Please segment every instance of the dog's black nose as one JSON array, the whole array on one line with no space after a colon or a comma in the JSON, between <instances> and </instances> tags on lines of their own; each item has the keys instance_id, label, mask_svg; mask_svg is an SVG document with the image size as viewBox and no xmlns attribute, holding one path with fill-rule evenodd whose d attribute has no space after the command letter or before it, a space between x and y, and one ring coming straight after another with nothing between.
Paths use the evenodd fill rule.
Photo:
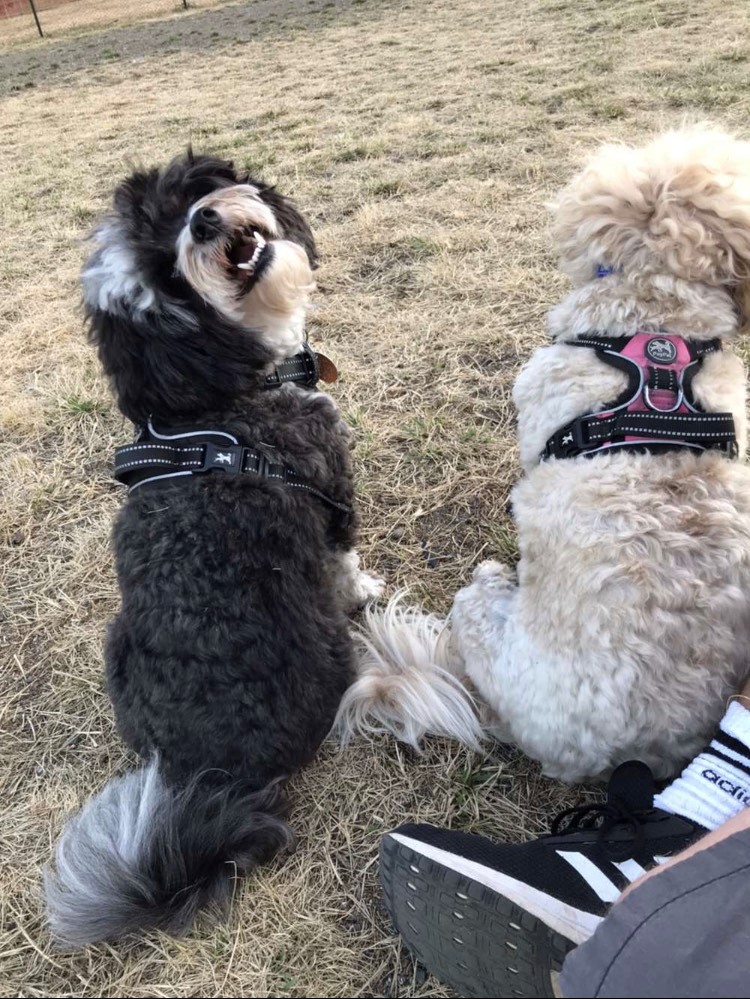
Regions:
<instances>
[{"instance_id":1,"label":"dog's black nose","mask_svg":"<svg viewBox=\"0 0 750 999\"><path fill-rule=\"evenodd\" d=\"M209 207L203 207L193 214L190 221L190 230L193 237L197 242L205 242L214 238L221 231L221 217L218 212Z\"/></svg>"}]
</instances>

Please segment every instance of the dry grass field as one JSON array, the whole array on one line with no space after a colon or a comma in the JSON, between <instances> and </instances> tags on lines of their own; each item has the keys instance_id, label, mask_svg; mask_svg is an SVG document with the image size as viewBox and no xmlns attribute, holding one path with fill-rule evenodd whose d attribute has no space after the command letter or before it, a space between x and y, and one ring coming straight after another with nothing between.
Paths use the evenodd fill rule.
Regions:
<instances>
[{"instance_id":1,"label":"dry grass field","mask_svg":"<svg viewBox=\"0 0 750 999\"><path fill-rule=\"evenodd\" d=\"M507 492L518 473L510 387L520 364L545 337L545 311L564 291L546 235L545 201L574 168L583 150L603 138L635 138L689 114L746 128L750 93L749 10L745 0L365 0L262 0L11 50L0 55L0 549L0 706L2 733L0 761L0 995L20 997L447 996L399 950L378 900L376 856L380 834L409 816L514 839L535 835L572 795L508 747L477 755L437 741L420 757L386 740L340 753L330 746L294 784L299 850L240 884L229 924L204 920L186 940L161 937L72 956L52 951L40 916L39 877L65 816L130 761L117 738L102 687L101 636L117 602L108 534L121 495L109 479L110 452L131 433L113 406L82 332L77 276L85 249L81 240L131 161L161 161L191 143L249 164L298 200L313 220L324 258L309 333L342 370L333 392L356 434L365 562L433 609L444 611L478 559L515 557L513 529L506 512Z\"/></svg>"},{"instance_id":2,"label":"dry grass field","mask_svg":"<svg viewBox=\"0 0 750 999\"><path fill-rule=\"evenodd\" d=\"M181 0L54 0L50 6L46 0L36 0L36 5L45 39L53 40L92 29L132 24L136 20L141 22L167 18L174 15L183 16L186 11ZM37 41L40 37L31 11L28 5L23 13L6 20L0 20L0 49ZM212 9L227 0L189 0L188 11Z\"/></svg>"}]
</instances>

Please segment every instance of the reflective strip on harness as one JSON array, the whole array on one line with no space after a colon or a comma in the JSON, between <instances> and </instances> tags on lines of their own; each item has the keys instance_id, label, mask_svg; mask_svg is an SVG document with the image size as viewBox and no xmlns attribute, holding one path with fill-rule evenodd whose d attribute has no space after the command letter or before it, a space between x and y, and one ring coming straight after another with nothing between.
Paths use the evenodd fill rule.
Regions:
<instances>
[{"instance_id":1,"label":"reflective strip on harness","mask_svg":"<svg viewBox=\"0 0 750 999\"><path fill-rule=\"evenodd\" d=\"M548 440L540 459L574 457L581 454L590 455L614 448L650 451L675 448L688 448L699 451L718 449L732 458L738 454L733 416L729 413L704 413L692 394L692 382L706 355L721 349L720 340L693 341L671 334L638 333L629 337L612 338L591 336L568 341L568 345L593 348L601 360L625 372L630 383L623 396L594 413L585 414L565 425Z\"/></svg>"},{"instance_id":2,"label":"reflective strip on harness","mask_svg":"<svg viewBox=\"0 0 750 999\"><path fill-rule=\"evenodd\" d=\"M193 431L182 434L158 435L149 422L148 429L144 431L140 441L115 449L114 478L128 486L129 493L145 485L182 477L214 473L251 475L280 483L288 488L309 493L348 518L351 514L350 507L331 498L283 463L272 462L261 450L232 443L236 438L222 431ZM200 439L211 436L225 438L219 442ZM152 434L163 439L154 441Z\"/></svg>"}]
</instances>

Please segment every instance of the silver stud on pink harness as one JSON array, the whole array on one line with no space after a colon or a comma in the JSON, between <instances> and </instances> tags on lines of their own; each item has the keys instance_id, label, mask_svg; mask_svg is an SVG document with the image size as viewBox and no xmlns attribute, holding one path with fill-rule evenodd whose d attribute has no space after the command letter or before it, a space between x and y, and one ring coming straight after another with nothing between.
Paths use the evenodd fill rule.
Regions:
<instances>
[{"instance_id":1,"label":"silver stud on pink harness","mask_svg":"<svg viewBox=\"0 0 750 999\"><path fill-rule=\"evenodd\" d=\"M630 383L621 396L598 411L580 416L560 429L547 442L540 459L586 456L617 449L653 452L687 447L698 452L717 448L729 457L737 457L737 446L733 416L729 413L706 413L693 397L692 380L700 369L705 356L721 349L721 341L717 339L706 341L689 340L677 335L640 332L626 337L585 336L565 343L594 350L602 361L625 372Z\"/></svg>"}]
</instances>

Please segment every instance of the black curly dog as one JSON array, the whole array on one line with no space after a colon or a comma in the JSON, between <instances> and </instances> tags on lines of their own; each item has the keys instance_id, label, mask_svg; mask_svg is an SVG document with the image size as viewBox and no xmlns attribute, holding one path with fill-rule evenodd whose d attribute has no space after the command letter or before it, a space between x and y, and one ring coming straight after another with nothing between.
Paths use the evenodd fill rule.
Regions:
<instances>
[{"instance_id":1,"label":"black curly dog","mask_svg":"<svg viewBox=\"0 0 750 999\"><path fill-rule=\"evenodd\" d=\"M107 688L123 740L145 759L142 768L110 782L66 827L56 850L56 872L46 873L46 897L51 931L61 944L76 947L152 927L180 933L206 904L227 905L234 877L291 844L283 781L310 761L331 727L340 700L355 673L346 613L365 596L354 547L356 523L333 504L353 506L349 433L329 395L296 382L266 389L266 375L303 345L305 308L317 255L311 231L298 211L274 190L235 171L230 163L189 153L162 170L136 172L116 189L113 211L93 233L98 245L83 271L84 298L91 337L124 416L162 436L218 429L292 469L323 496L259 475L180 474L134 487L113 529L122 608L109 629L106 648Z\"/></svg>"}]
</instances>

